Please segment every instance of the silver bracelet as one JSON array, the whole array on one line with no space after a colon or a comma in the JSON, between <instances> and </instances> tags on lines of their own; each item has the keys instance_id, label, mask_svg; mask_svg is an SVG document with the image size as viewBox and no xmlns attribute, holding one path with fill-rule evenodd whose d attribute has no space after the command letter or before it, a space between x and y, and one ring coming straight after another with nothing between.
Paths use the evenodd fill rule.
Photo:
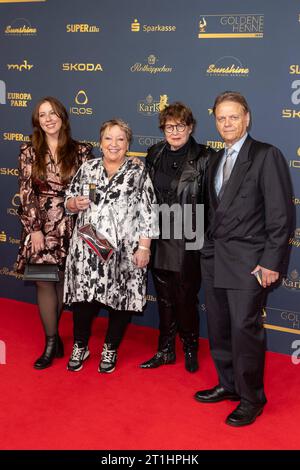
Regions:
<instances>
[{"instance_id":1,"label":"silver bracelet","mask_svg":"<svg viewBox=\"0 0 300 470\"><path fill-rule=\"evenodd\" d=\"M146 251L150 252L151 251L150 248L146 247L142 245L138 245L138 249L141 249L142 251Z\"/></svg>"}]
</instances>

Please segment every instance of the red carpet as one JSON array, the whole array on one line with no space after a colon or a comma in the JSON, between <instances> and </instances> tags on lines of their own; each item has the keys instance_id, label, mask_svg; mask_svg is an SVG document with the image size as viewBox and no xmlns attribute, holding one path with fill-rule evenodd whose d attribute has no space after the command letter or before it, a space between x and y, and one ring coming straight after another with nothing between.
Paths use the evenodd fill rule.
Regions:
<instances>
[{"instance_id":1,"label":"red carpet","mask_svg":"<svg viewBox=\"0 0 300 470\"><path fill-rule=\"evenodd\" d=\"M266 391L268 402L264 412L253 425L239 429L232 428L224 424L224 419L236 405L233 401L214 404L199 404L193 398L193 393L199 389L214 386L216 382L216 374L209 354L207 340L201 340L199 357L201 362L201 370L195 374L185 372L181 344L177 344L178 359L176 364L146 371L139 368L138 364L151 356L156 347L157 330L130 325L125 339L119 351L119 361L115 372L107 375L98 374L97 369L106 323L106 319L96 319L90 344L91 355L82 371L75 373L66 371L66 363L72 347L72 329L71 314L65 311L61 324L61 334L65 344L66 358L56 360L51 368L41 371L34 370L31 365L43 349L43 337L36 306L2 298L0 302L1 320L0 340L6 343L6 364L0 365L0 446L1 450L18 449L135 449L185 450L218 449L299 449L300 392L300 367L292 364L290 357L273 353L267 353L266 376Z\"/></svg>"}]
</instances>

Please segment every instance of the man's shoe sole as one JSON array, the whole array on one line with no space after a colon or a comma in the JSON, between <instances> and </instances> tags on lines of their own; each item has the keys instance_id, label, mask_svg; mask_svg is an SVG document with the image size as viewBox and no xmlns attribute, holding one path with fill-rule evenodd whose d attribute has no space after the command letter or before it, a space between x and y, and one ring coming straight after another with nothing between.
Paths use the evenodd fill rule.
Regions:
<instances>
[{"instance_id":1,"label":"man's shoe sole","mask_svg":"<svg viewBox=\"0 0 300 470\"><path fill-rule=\"evenodd\" d=\"M240 401L240 397L236 396L229 396L225 398L220 397L219 399L204 399L198 398L195 394L194 396L195 400L202 403L215 403L228 400L231 401Z\"/></svg>"},{"instance_id":2,"label":"man's shoe sole","mask_svg":"<svg viewBox=\"0 0 300 470\"><path fill-rule=\"evenodd\" d=\"M115 371L116 367L112 368L114 369L108 370L101 370L99 366L98 368L98 372L101 373L113 373L111 372Z\"/></svg>"}]
</instances>

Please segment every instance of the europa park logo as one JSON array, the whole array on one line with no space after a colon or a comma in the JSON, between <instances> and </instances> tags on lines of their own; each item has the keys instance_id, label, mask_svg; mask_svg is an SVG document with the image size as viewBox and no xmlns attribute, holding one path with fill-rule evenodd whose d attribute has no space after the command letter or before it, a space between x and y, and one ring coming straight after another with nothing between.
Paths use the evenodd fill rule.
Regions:
<instances>
[{"instance_id":1,"label":"europa park logo","mask_svg":"<svg viewBox=\"0 0 300 470\"><path fill-rule=\"evenodd\" d=\"M70 109L70 114L82 116L85 115L91 115L93 114L93 110L92 108L87 106L89 102L88 96L84 90L79 90L76 95L74 101L75 101L75 105L71 106Z\"/></svg>"},{"instance_id":2,"label":"europa park logo","mask_svg":"<svg viewBox=\"0 0 300 470\"><path fill-rule=\"evenodd\" d=\"M0 104L6 104L6 98L11 107L23 107L21 108L27 107L28 103L32 100L32 96L31 93L23 92L10 92L10 91L6 93L6 85L4 81L0 80Z\"/></svg>"},{"instance_id":3,"label":"europa park logo","mask_svg":"<svg viewBox=\"0 0 300 470\"><path fill-rule=\"evenodd\" d=\"M138 101L137 107L137 111L141 114L145 116L152 116L157 114L164 110L168 105L168 97L166 94L160 95L160 100L155 100L150 94L145 98L147 99Z\"/></svg>"}]
</instances>

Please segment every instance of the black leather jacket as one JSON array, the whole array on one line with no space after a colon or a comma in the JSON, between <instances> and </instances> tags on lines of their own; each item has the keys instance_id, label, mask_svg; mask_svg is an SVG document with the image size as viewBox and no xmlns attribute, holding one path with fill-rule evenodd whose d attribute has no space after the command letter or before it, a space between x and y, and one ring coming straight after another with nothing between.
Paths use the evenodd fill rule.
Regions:
<instances>
[{"instance_id":1,"label":"black leather jacket","mask_svg":"<svg viewBox=\"0 0 300 470\"><path fill-rule=\"evenodd\" d=\"M198 143L191 136L186 156L180 174L173 178L170 187L170 191L167 196L160 194L155 188L157 199L159 204L168 203L166 204L179 203L183 209L185 204L190 204L192 207L192 226L194 231L196 227L196 204L201 204L205 202L205 188L206 172L210 156L216 152L209 147ZM153 244L154 251L152 259L152 266L157 269L164 269L177 272L182 270L187 261L190 264L193 260L199 264L199 251L186 251L185 246L186 239L183 237L182 239L156 240ZM153 182L155 174L159 167L162 158L168 158L166 155L166 149L167 143L165 141L157 143L149 149L146 159L146 166Z\"/></svg>"}]
</instances>

